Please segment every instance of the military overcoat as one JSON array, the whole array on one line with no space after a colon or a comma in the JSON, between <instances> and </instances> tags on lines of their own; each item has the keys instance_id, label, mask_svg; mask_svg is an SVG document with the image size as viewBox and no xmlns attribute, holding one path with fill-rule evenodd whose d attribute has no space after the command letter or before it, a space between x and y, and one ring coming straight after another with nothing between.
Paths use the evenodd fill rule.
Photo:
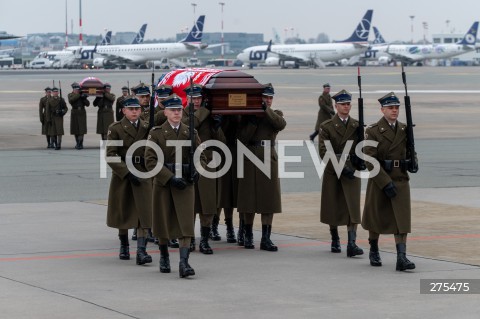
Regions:
<instances>
[{"instance_id":1,"label":"military overcoat","mask_svg":"<svg viewBox=\"0 0 480 319\"><path fill-rule=\"evenodd\" d=\"M212 215L217 213L217 178L211 178L201 175L198 182L195 185L195 213L199 213ZM194 126L198 133L201 142L203 143L209 140L216 140L225 143L225 138L222 129L214 130L214 121L210 115L211 111L204 107L201 107L194 111ZM212 159L212 148L205 148L204 152L206 159L208 165ZM184 114L182 120L184 124L188 125L189 121L189 107L184 109ZM207 166L207 171L214 173L216 169L209 169Z\"/></svg>"},{"instance_id":2,"label":"military overcoat","mask_svg":"<svg viewBox=\"0 0 480 319\"><path fill-rule=\"evenodd\" d=\"M56 136L60 135L64 135L64 122L63 117L68 112L68 108L64 99L58 96L52 96L47 100L46 109L46 119L48 124L47 135Z\"/></svg>"},{"instance_id":3,"label":"military overcoat","mask_svg":"<svg viewBox=\"0 0 480 319\"><path fill-rule=\"evenodd\" d=\"M323 93L320 95L318 99L319 109L317 117L317 121L315 126L315 130L319 132L320 124L327 120L332 118L335 113L333 106L332 99L329 93Z\"/></svg>"},{"instance_id":4,"label":"military overcoat","mask_svg":"<svg viewBox=\"0 0 480 319\"><path fill-rule=\"evenodd\" d=\"M179 128L178 137L168 121L159 126L156 126L151 129L147 140L159 146L164 157L164 163L159 162L159 155L155 149L147 144L145 151L145 160L146 166L149 171L153 170L157 164L162 166L158 174L155 175L153 181L153 202L152 229L155 236L159 238L176 239L174 238L194 237L194 203L195 193L193 184L188 183L185 189L181 190L170 185L169 180L175 174L166 165L175 164L176 150L174 146L167 146L167 141L172 140L189 140L189 129L184 123L180 124ZM182 164L189 164L189 147L182 147ZM195 148L200 144L197 136ZM203 154L200 159L205 163L205 158Z\"/></svg>"},{"instance_id":5,"label":"military overcoat","mask_svg":"<svg viewBox=\"0 0 480 319\"><path fill-rule=\"evenodd\" d=\"M144 228L151 228L152 201L152 183L151 179L140 179L141 185L134 185L127 177L129 170L127 166L125 157L128 149L131 145L138 141L146 140L148 133L148 126L144 121L140 120L138 130L132 125L128 119L124 117L121 121L112 123L108 130L107 140L116 140L123 141L123 146L108 146L105 154L109 157L121 157L121 163L108 163L112 170L112 174L109 191L107 218L107 226L120 229L128 229L138 227L138 222ZM142 172L146 171L142 162L144 162L144 147L138 147L133 154L132 162L136 169Z\"/></svg>"},{"instance_id":6,"label":"military overcoat","mask_svg":"<svg viewBox=\"0 0 480 319\"><path fill-rule=\"evenodd\" d=\"M411 212L410 195L409 174L400 167L394 167L389 174L382 166L378 175L368 180L365 204L362 219L362 225L364 229L383 234L390 234L407 233L411 232ZM365 147L363 152L367 155L373 157L379 161L386 160L404 160L406 157L406 143L407 137L405 124L397 121L397 123L395 131L391 129L386 119L382 117L379 121L366 129L366 139L379 142L378 147ZM397 189L397 196L390 200L383 192L383 188L392 180ZM373 167L371 163L367 161L367 167L370 171Z\"/></svg>"},{"instance_id":7,"label":"military overcoat","mask_svg":"<svg viewBox=\"0 0 480 319\"><path fill-rule=\"evenodd\" d=\"M68 98L69 102L72 107L71 113L70 130L70 135L83 135L87 133L87 117L85 107L90 105L90 103L86 97L82 99L81 94L71 92L73 93L68 93Z\"/></svg>"},{"instance_id":8,"label":"military overcoat","mask_svg":"<svg viewBox=\"0 0 480 319\"><path fill-rule=\"evenodd\" d=\"M237 210L241 213L282 213L280 183L278 173L278 156L275 149L275 142L278 132L285 128L286 122L281 111L267 108L264 117L251 118L245 121L239 129L237 136L239 141L243 143L251 152L263 162L265 157L264 152L264 146L261 145L263 140L270 141L270 176L265 175L252 161L244 156L242 162L244 169L244 178L239 178L238 187Z\"/></svg>"},{"instance_id":9,"label":"military overcoat","mask_svg":"<svg viewBox=\"0 0 480 319\"><path fill-rule=\"evenodd\" d=\"M360 224L360 202L361 180L358 178L351 179L341 174L339 179L330 160L324 171L322 183L320 218L321 222L326 224L338 226L353 223ZM327 120L322 123L320 127L319 140L319 152L322 159L324 158L327 152L326 141L330 142L333 149L335 159L339 162L342 152L347 153L345 165L353 170L357 169L352 164L350 159L355 153L355 148L358 143L358 139L357 130L359 125L358 121L350 117L345 125L337 114L331 120ZM350 149L345 149L346 144L350 139L353 143Z\"/></svg>"},{"instance_id":10,"label":"military overcoat","mask_svg":"<svg viewBox=\"0 0 480 319\"><path fill-rule=\"evenodd\" d=\"M39 104L39 118L42 125L41 132L42 135L47 135L48 126L46 118L46 107L47 101L49 97L48 96L44 96L40 99Z\"/></svg>"},{"instance_id":11,"label":"military overcoat","mask_svg":"<svg viewBox=\"0 0 480 319\"><path fill-rule=\"evenodd\" d=\"M107 134L108 132L109 125L114 122L114 117L113 104L115 100L115 95L111 93L105 92L103 97L96 97L94 101L93 100L93 105L98 107L97 116L97 123L96 134Z\"/></svg>"}]
</instances>

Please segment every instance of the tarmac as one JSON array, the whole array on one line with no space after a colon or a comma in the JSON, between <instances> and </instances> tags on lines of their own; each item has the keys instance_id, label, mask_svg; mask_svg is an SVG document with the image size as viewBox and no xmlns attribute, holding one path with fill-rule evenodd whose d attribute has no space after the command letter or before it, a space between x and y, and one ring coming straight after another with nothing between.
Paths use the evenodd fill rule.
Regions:
<instances>
[{"instance_id":1,"label":"tarmac","mask_svg":"<svg viewBox=\"0 0 480 319\"><path fill-rule=\"evenodd\" d=\"M480 257L476 255L480 242L480 182L478 168L480 131L473 121L479 118L478 93L466 93L459 89L474 90L479 76L476 68L412 68L410 90L429 91L411 96L418 106L415 112L417 145L421 161L419 174L412 175L412 233L408 236L407 250L409 259L417 265L415 271L395 272L396 253L392 235L380 236L380 247L383 267L371 267L368 260L368 233L359 228L357 243L366 251L364 255L351 258L346 257L346 228L340 228L342 254L331 254L328 226L319 222L320 181L313 169L305 146L290 151L289 155L300 154L304 161L287 165L289 170L306 172L303 179L282 180L283 213L275 216L272 238L280 250L275 253L258 250L261 234L257 217L254 234L256 249L248 250L225 241L225 226L220 226L222 241L212 243L214 255L204 255L196 251L189 257L197 275L181 280L178 275L178 249L170 249L172 274L161 274L158 269L159 249L151 244L147 248L153 259L153 264L137 266L134 259L135 242L131 241L132 260L119 261L117 231L105 226L109 178L99 177L98 136L90 132L86 138L87 149L80 151L73 149L73 138L66 134L61 152L44 149L45 139L39 133L37 106L43 87L51 76L62 77L62 84L88 74L79 72L12 72L0 78L0 304L1 318L246 318L435 318L478 318L480 283ZM348 86L347 75L355 84L356 68L334 68L323 70L252 70L255 77L274 84L277 90L279 108L286 110L288 127L278 137L286 139L304 139L310 133L321 83L326 79ZM367 101L383 94L372 89L389 85L390 76L400 77L396 68L365 68ZM419 287L422 279L432 283L450 280L458 283L469 282L471 289L467 294L456 290L429 292ZM114 77L118 83L141 75L138 71L124 72L98 72L95 76ZM89 132L95 131L95 113L89 109ZM380 115L369 109L366 115L370 122ZM30 84L28 89L23 88L23 79ZM455 113L444 105L453 105ZM449 93L434 93L430 89Z\"/></svg>"}]
</instances>

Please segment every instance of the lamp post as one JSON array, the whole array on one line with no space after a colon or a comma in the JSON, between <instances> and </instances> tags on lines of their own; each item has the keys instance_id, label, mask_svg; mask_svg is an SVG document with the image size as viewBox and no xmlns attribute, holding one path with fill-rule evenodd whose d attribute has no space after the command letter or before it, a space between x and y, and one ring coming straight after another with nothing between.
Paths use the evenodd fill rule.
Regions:
<instances>
[{"instance_id":1,"label":"lamp post","mask_svg":"<svg viewBox=\"0 0 480 319\"><path fill-rule=\"evenodd\" d=\"M450 20L447 19L445 22L446 22L446 29L447 27L446 33L450 32L449 31L449 26Z\"/></svg>"},{"instance_id":2,"label":"lamp post","mask_svg":"<svg viewBox=\"0 0 480 319\"><path fill-rule=\"evenodd\" d=\"M413 25L413 21L415 17L416 16L410 15L412 16L409 16L411 20L411 42L413 45L413 39L414 35L413 37L414 30Z\"/></svg>"},{"instance_id":3,"label":"lamp post","mask_svg":"<svg viewBox=\"0 0 480 319\"><path fill-rule=\"evenodd\" d=\"M195 14L197 4L195 3L191 3L191 4L193 8L193 23L195 26L196 18L196 12Z\"/></svg>"},{"instance_id":4,"label":"lamp post","mask_svg":"<svg viewBox=\"0 0 480 319\"><path fill-rule=\"evenodd\" d=\"M225 3L223 2L219 2L219 4L221 7L221 57L223 60L224 56L224 40L223 25L224 27L223 18L223 11Z\"/></svg>"},{"instance_id":5,"label":"lamp post","mask_svg":"<svg viewBox=\"0 0 480 319\"><path fill-rule=\"evenodd\" d=\"M424 33L423 38L423 44L426 44L426 38L428 27L428 23L426 22L421 23L423 24Z\"/></svg>"}]
</instances>

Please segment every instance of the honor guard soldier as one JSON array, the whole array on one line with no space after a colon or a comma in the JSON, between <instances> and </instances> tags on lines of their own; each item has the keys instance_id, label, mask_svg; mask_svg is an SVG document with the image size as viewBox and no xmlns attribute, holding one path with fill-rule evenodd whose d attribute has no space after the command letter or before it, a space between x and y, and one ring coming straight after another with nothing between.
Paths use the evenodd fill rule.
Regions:
<instances>
[{"instance_id":1,"label":"honor guard soldier","mask_svg":"<svg viewBox=\"0 0 480 319\"><path fill-rule=\"evenodd\" d=\"M189 158L190 146L181 147L181 163L177 163L178 151L175 146L167 146L169 141L188 141L190 137L189 127L181 122L183 110L182 101L175 93L163 102L164 110L167 120L162 125L153 127L147 140L159 146L163 155L163 165L158 173L153 178L153 215L152 219L154 235L159 238L160 260L159 270L163 273L171 272L168 248L168 239L178 238L180 243L179 275L181 278L195 275L195 271L189 264L189 246L194 233L194 213L195 189L193 183L198 176L190 171ZM147 144L145 151L145 160L147 169L152 172L159 162L159 155L153 146ZM195 149L201 142L195 134ZM200 160L205 167L205 158L202 152ZM193 176L193 180L188 179Z\"/></svg>"},{"instance_id":2,"label":"honor guard soldier","mask_svg":"<svg viewBox=\"0 0 480 319\"><path fill-rule=\"evenodd\" d=\"M80 93L80 85L75 82L71 85L72 87L72 92L68 94L68 98L69 102L72 107L71 115L70 130L70 134L75 136L76 144L75 148L79 150L83 148L83 144L84 136L87 132L87 117L85 107L91 105L87 98L89 95Z\"/></svg>"},{"instance_id":3,"label":"honor guard soldier","mask_svg":"<svg viewBox=\"0 0 480 319\"><path fill-rule=\"evenodd\" d=\"M252 232L255 213L261 213L262 235L260 250L277 251L278 247L274 245L270 238L272 227L273 215L276 213L281 213L281 198L280 183L278 175L278 157L276 153L275 146L276 137L279 132L285 128L286 122L281 111L272 109L271 106L273 101L274 89L271 84L266 84L264 90L262 97L263 102L262 106L265 112L264 117L257 117L254 115L246 116L242 127L240 127L238 134L238 140L248 147L251 152L263 162L266 161L264 153L266 148L270 147L270 169L269 176L265 175L254 163L247 158L243 158L244 178L240 178L238 184L238 212L244 216L244 248L249 249L254 249L253 231Z\"/></svg>"},{"instance_id":4,"label":"honor guard soldier","mask_svg":"<svg viewBox=\"0 0 480 319\"><path fill-rule=\"evenodd\" d=\"M68 108L64 99L59 96L59 89L53 86L52 91L52 96L47 100L46 109L46 119L48 128L47 133L52 139L56 150L61 150L62 137L64 134L64 124L63 117L68 112Z\"/></svg>"},{"instance_id":5,"label":"honor guard soldier","mask_svg":"<svg viewBox=\"0 0 480 319\"><path fill-rule=\"evenodd\" d=\"M98 107L97 118L97 126L96 133L101 135L102 140L107 140L108 126L114 122L114 117L113 104L115 100L115 95L111 93L111 85L108 83L104 83L104 92L102 97L96 97L94 101L93 100L93 105Z\"/></svg>"},{"instance_id":6,"label":"honor guard soldier","mask_svg":"<svg viewBox=\"0 0 480 319\"><path fill-rule=\"evenodd\" d=\"M169 97L173 92L173 87L169 85L161 84L163 85L158 86L155 91L156 93L156 98L158 106L157 106L155 114L154 119L155 126L158 126L164 123L167 119L163 111L164 107L162 103L162 101Z\"/></svg>"},{"instance_id":7,"label":"honor guard soldier","mask_svg":"<svg viewBox=\"0 0 480 319\"><path fill-rule=\"evenodd\" d=\"M318 112L317 119L314 132L310 136L310 140L314 141L314 139L319 133L319 129L321 124L325 121L332 118L335 114L332 103L332 99L330 95L330 90L331 88L329 83L325 83L323 86L323 93L319 96L318 101L319 108L320 108Z\"/></svg>"},{"instance_id":8,"label":"honor guard soldier","mask_svg":"<svg viewBox=\"0 0 480 319\"><path fill-rule=\"evenodd\" d=\"M142 110L140 117L143 121L149 122L150 118L150 88L146 85L143 83L141 83L134 88L132 88L137 98L139 99Z\"/></svg>"},{"instance_id":9,"label":"honor guard soldier","mask_svg":"<svg viewBox=\"0 0 480 319\"><path fill-rule=\"evenodd\" d=\"M210 235L214 241L222 239L218 233L217 198L217 179L204 176L200 176L198 183L195 184L195 214L199 215L201 230L201 238L199 246L199 251L205 254L214 254L208 242ZM202 101L202 86L195 83L191 86L187 86L184 90L187 96L188 102L187 106L184 110L182 122L188 126L189 120L189 116L190 107L193 106L194 110L194 126L202 143L211 140L216 140L225 143L225 138L221 126L222 116L219 114L212 117L209 109L207 109ZM213 160L212 148L208 148L203 151L208 164ZM215 173L216 169L212 169L206 169L211 173ZM191 249L195 250L195 244L193 241ZM216 216L214 224L211 224Z\"/></svg>"},{"instance_id":10,"label":"honor guard soldier","mask_svg":"<svg viewBox=\"0 0 480 319\"><path fill-rule=\"evenodd\" d=\"M39 118L42 125L41 132L42 135L46 135L47 144L47 148L54 148L52 139L51 138L47 133L48 127L46 117L46 108L47 100L50 98L51 94L51 87L47 87L43 90L45 90L45 96L42 97L39 102Z\"/></svg>"},{"instance_id":11,"label":"honor guard soldier","mask_svg":"<svg viewBox=\"0 0 480 319\"><path fill-rule=\"evenodd\" d=\"M139 172L146 172L144 158L144 147L138 147L134 152L131 158L127 157L127 151L135 142L146 140L148 133L148 124L139 118L141 111L138 99L128 95L124 102L123 119L110 125L107 137L109 141L123 141L123 146L107 146L105 154L109 157L120 157L121 161L117 163L112 162L108 163L112 170L112 175L109 189L107 219L107 226L119 229L120 249L119 259L124 260L130 259L128 235L128 229L137 227L137 243L136 264L141 265L152 262L152 258L146 251L147 242L146 237L147 231L151 226L152 204L152 180L137 177L128 167L130 162Z\"/></svg>"},{"instance_id":12,"label":"honor guard soldier","mask_svg":"<svg viewBox=\"0 0 480 319\"><path fill-rule=\"evenodd\" d=\"M374 158L380 163L380 171L376 176L370 177L368 181L362 223L363 228L369 231L370 253L369 257L371 266L381 266L382 262L379 254L378 241L380 234L394 234L397 252L396 270L401 271L415 269L415 264L406 258L406 246L407 234L411 232L411 211L409 177L410 166L406 158L406 146L407 140L406 125L398 120L400 102L395 93L391 92L379 99L383 116L378 122L368 127L365 134L366 140L378 142L377 147L364 147L364 154ZM369 172L373 169L372 163L366 162Z\"/></svg>"},{"instance_id":13,"label":"honor guard soldier","mask_svg":"<svg viewBox=\"0 0 480 319\"><path fill-rule=\"evenodd\" d=\"M117 98L116 103L116 113L115 111L116 117L116 121L120 121L123 117L123 112L122 110L124 106L123 103L125 99L129 94L129 89L127 86L124 86L120 89L122 90L122 94L121 96Z\"/></svg>"},{"instance_id":14,"label":"honor guard soldier","mask_svg":"<svg viewBox=\"0 0 480 319\"><path fill-rule=\"evenodd\" d=\"M324 121L320 126L319 133L319 149L320 157L323 159L329 150L326 146L326 143L330 143L334 154L330 154L338 161L341 162L342 156L345 163L340 176L337 175L332 162L328 162L323 175L321 201L321 211L320 218L321 222L330 225L331 241L331 252L336 253L341 253L340 241L338 233L338 226L347 225L348 237L347 252L347 256L350 257L363 254L363 250L356 245L356 232L358 224L361 222L360 207L361 180L353 175L357 167L352 163L356 163L355 147L359 142L357 132L359 122L349 115L351 108L351 101L352 95L343 89L336 94L332 98L335 102L336 115L332 119ZM353 143L349 149L345 149L346 143L351 140Z\"/></svg>"}]
</instances>

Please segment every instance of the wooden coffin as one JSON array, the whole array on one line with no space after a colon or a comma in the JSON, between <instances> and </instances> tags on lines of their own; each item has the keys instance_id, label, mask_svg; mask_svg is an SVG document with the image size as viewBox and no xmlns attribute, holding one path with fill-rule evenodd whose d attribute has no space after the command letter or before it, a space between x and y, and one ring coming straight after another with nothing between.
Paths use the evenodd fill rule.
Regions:
<instances>
[{"instance_id":1,"label":"wooden coffin","mask_svg":"<svg viewBox=\"0 0 480 319\"><path fill-rule=\"evenodd\" d=\"M86 94L90 96L103 96L104 90L104 85L98 78L94 77L88 77L84 79L79 83L79 84L81 88L81 92L82 94Z\"/></svg>"},{"instance_id":2,"label":"wooden coffin","mask_svg":"<svg viewBox=\"0 0 480 319\"><path fill-rule=\"evenodd\" d=\"M206 100L206 106L215 114L232 115L236 114L245 115L250 114L263 115L262 102L262 95L264 88L253 76L237 70L225 70L212 76L204 87L204 92Z\"/></svg>"}]
</instances>

